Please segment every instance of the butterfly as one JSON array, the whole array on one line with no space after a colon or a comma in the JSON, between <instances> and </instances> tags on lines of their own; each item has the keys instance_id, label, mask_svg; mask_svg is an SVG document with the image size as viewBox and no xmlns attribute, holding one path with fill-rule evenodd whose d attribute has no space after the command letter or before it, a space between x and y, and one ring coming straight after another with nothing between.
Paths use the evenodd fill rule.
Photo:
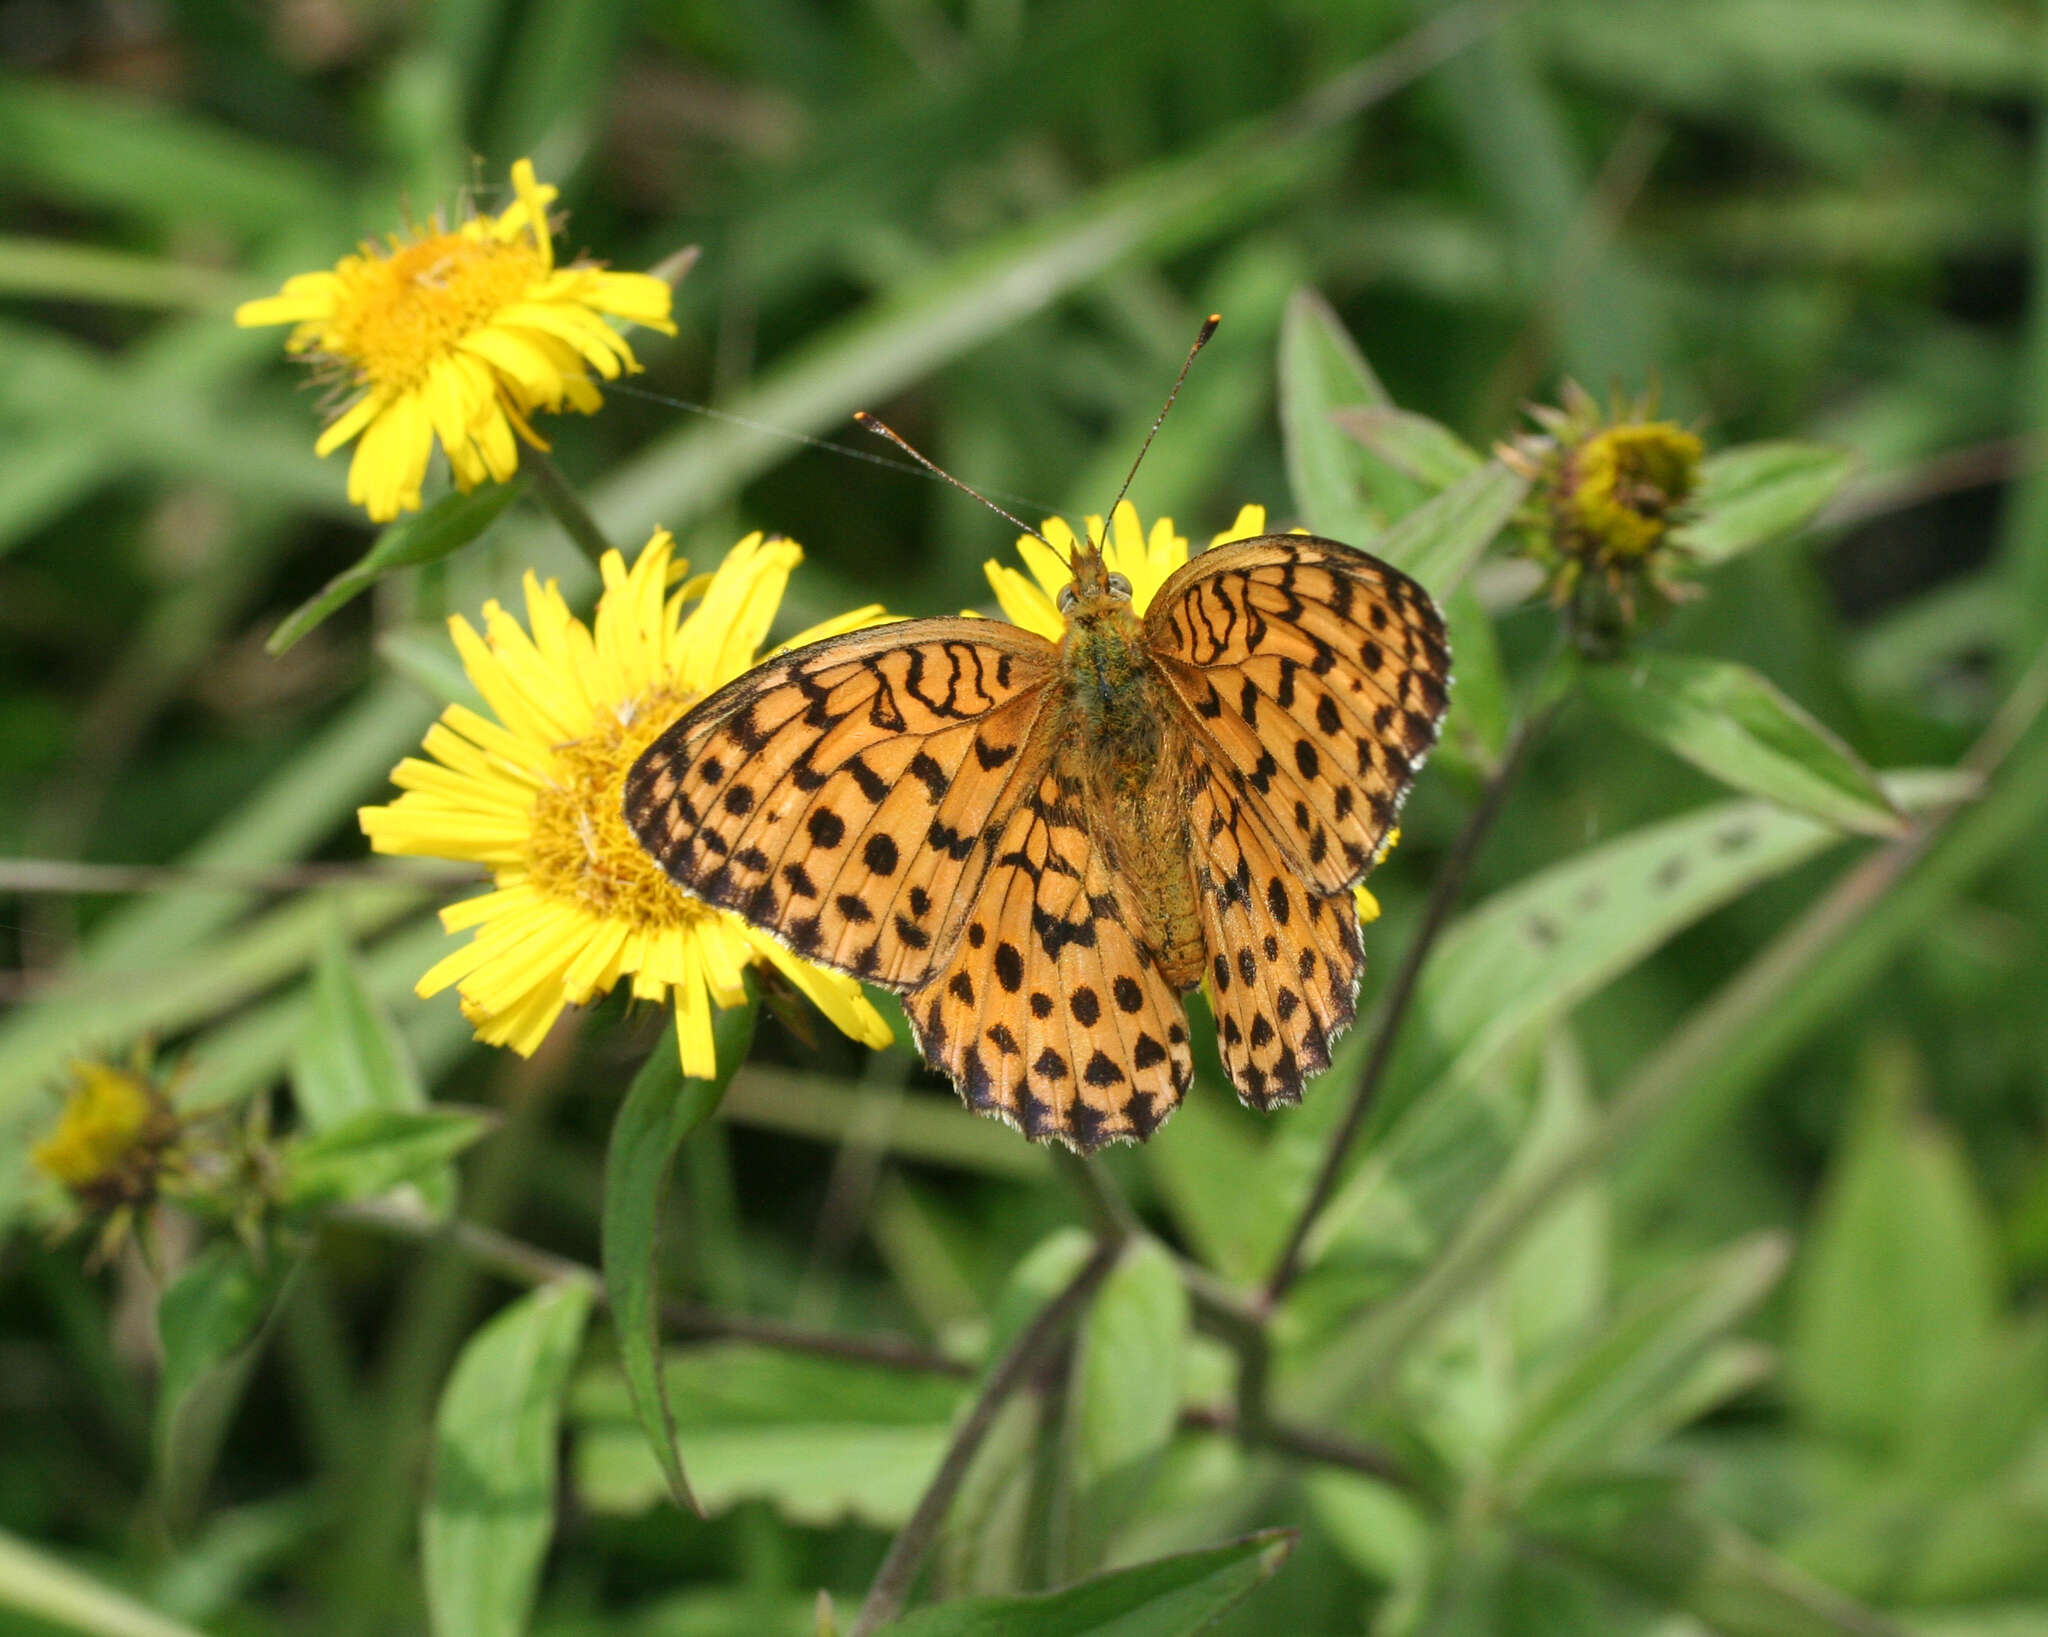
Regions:
<instances>
[{"instance_id":1,"label":"butterfly","mask_svg":"<svg viewBox=\"0 0 2048 1637\"><path fill-rule=\"evenodd\" d=\"M1214 546L1171 574L1141 616L1094 544L1077 542L1059 603L1066 625L1058 643L1004 622L963 617L909 620L838 636L781 655L696 704L645 751L625 780L624 815L642 847L690 894L742 916L809 960L898 992L922 1056L977 1110L1081 1151L1149 1136L1178 1104L1194 1076L1183 994L1206 981L1224 1067L1244 1102L1262 1110L1296 1102L1353 1016L1364 953L1351 890L1375 864L1447 709L1450 659L1443 622L1427 592L1407 575L1359 550L1315 535L1271 534Z\"/></svg>"}]
</instances>

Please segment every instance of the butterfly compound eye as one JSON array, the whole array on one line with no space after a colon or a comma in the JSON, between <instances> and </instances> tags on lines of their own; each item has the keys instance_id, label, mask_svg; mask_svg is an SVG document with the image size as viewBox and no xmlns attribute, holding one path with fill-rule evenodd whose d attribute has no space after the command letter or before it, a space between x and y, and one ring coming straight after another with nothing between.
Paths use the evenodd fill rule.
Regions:
<instances>
[{"instance_id":1,"label":"butterfly compound eye","mask_svg":"<svg viewBox=\"0 0 2048 1637\"><path fill-rule=\"evenodd\" d=\"M1076 601L1076 595L1075 588L1070 584L1061 588L1057 596L1057 609L1063 615L1072 611Z\"/></svg>"},{"instance_id":2,"label":"butterfly compound eye","mask_svg":"<svg viewBox=\"0 0 2048 1637\"><path fill-rule=\"evenodd\" d=\"M1109 594L1128 600L1132 597L1132 584L1123 574L1111 572L1108 576L1107 583Z\"/></svg>"}]
</instances>

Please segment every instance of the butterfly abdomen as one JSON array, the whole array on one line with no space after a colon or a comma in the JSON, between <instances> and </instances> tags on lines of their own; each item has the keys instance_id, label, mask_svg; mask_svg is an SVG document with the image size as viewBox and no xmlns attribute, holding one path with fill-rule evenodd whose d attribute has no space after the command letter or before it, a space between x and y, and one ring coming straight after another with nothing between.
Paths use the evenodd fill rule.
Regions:
<instances>
[{"instance_id":1,"label":"butterfly abdomen","mask_svg":"<svg viewBox=\"0 0 2048 1637\"><path fill-rule=\"evenodd\" d=\"M1127 885L1129 920L1168 983L1181 992L1201 981L1204 952L1187 830L1187 759L1173 731L1171 706L1142 650L1139 624L1125 599L1105 597L1085 602L1070 616L1061 648L1061 718L1058 741L1065 756L1081 769L1085 816L1096 841Z\"/></svg>"}]
</instances>

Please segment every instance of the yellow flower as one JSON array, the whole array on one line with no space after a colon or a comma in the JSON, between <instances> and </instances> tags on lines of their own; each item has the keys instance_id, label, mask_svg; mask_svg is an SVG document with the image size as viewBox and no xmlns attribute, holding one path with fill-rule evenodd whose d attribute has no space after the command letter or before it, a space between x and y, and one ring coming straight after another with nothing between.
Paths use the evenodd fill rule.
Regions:
<instances>
[{"instance_id":1,"label":"yellow flower","mask_svg":"<svg viewBox=\"0 0 2048 1637\"><path fill-rule=\"evenodd\" d=\"M1069 525L1061 518L1050 518L1042 526L1045 542L1028 535L1018 537L1017 547L1030 576L990 559L984 568L1004 615L1013 623L1057 642L1066 623L1056 604L1059 592L1071 579L1067 556L1078 542ZM1106 538L1103 518L1092 515L1084 519L1090 540L1102 550L1106 567L1131 582L1133 607L1142 614L1166 578L1189 560L1189 540L1175 534L1171 519L1162 516L1146 534L1133 504L1126 499L1117 506ZM1212 547L1265 533L1265 509L1255 504L1242 507L1231 527L1212 538Z\"/></svg>"},{"instance_id":2,"label":"yellow flower","mask_svg":"<svg viewBox=\"0 0 2048 1637\"><path fill-rule=\"evenodd\" d=\"M1015 542L1029 575L990 559L984 567L1001 609L1010 622L1057 642L1065 632L1065 619L1058 609L1057 596L1071 578L1067 557L1078 541L1065 520L1051 517L1042 524L1043 541L1025 534ZM1134 609L1142 614L1167 578L1189 561L1189 540L1175 534L1171 518L1159 517L1147 534L1132 503L1126 499L1116 507L1106 539L1103 518L1091 515L1084 519L1090 541L1101 549L1106 567L1130 581ZM1266 509L1259 504L1244 504L1229 528L1211 537L1211 548L1266 533ZM1362 923L1379 919L1382 907L1363 883L1353 890ZM1399 840L1395 829L1381 847L1381 857Z\"/></svg>"},{"instance_id":3,"label":"yellow flower","mask_svg":"<svg viewBox=\"0 0 2048 1637\"><path fill-rule=\"evenodd\" d=\"M417 988L425 996L455 985L479 1039L530 1055L566 1006L587 1003L626 978L639 999L673 999L684 1072L701 1077L715 1072L710 1007L740 1004L744 967L762 961L784 974L845 1033L871 1046L888 1044L891 1032L852 980L813 968L743 921L683 894L632 838L621 813L623 778L641 752L691 704L753 665L801 550L792 542L748 535L713 574L688 581L666 531L657 531L629 571L616 551L601 560L604 589L590 628L574 616L555 585L525 576L526 627L493 601L485 606L483 635L458 615L449 622L465 667L497 719L452 704L424 739L428 759L407 758L392 775L404 793L391 805L362 808L359 819L375 851L476 861L493 871L495 889L442 911L444 926L476 936L430 969ZM807 642L875 622L881 610L871 606L807 631L794 642Z\"/></svg>"},{"instance_id":4,"label":"yellow flower","mask_svg":"<svg viewBox=\"0 0 2048 1637\"><path fill-rule=\"evenodd\" d=\"M511 167L515 202L499 216L476 216L445 232L437 221L343 258L333 270L293 276L276 296L245 303L235 313L238 326L295 324L286 348L328 367L352 396L315 445L322 457L361 435L349 473L348 496L380 523L417 508L432 447L438 439L461 489L510 478L518 468L515 433L537 449L547 448L528 420L536 409L594 411L602 401L587 369L608 380L639 367L628 344L606 320L606 314L671 334L669 285L647 274L609 272L585 262L556 266L547 211L558 190L537 183L531 162L522 158Z\"/></svg>"},{"instance_id":5,"label":"yellow flower","mask_svg":"<svg viewBox=\"0 0 2048 1637\"><path fill-rule=\"evenodd\" d=\"M30 1152L34 1166L81 1198L104 1207L141 1200L152 1193L157 1158L176 1130L176 1120L163 1096L143 1075L98 1061L81 1061L71 1064L72 1086L56 1126Z\"/></svg>"},{"instance_id":6,"label":"yellow flower","mask_svg":"<svg viewBox=\"0 0 2048 1637\"><path fill-rule=\"evenodd\" d=\"M1616 425L1599 432L1574 451L1569 462L1570 480L1562 497L1570 509L1579 537L1590 543L1590 553L1638 559L1649 553L1669 531L1672 513L1683 506L1694 490L1705 448L1699 436L1667 421Z\"/></svg>"}]
</instances>

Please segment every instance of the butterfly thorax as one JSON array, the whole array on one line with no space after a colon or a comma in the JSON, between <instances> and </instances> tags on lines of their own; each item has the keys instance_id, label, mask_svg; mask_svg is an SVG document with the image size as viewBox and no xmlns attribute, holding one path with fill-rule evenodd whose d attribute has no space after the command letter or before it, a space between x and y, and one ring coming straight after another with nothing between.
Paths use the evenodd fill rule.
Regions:
<instances>
[{"instance_id":1,"label":"butterfly thorax","mask_svg":"<svg viewBox=\"0 0 2048 1637\"><path fill-rule=\"evenodd\" d=\"M1126 598L1108 595L1081 599L1069 612L1060 648L1061 702L1054 752L1074 771L1090 829L1131 888L1138 929L1169 982L1182 991L1199 981L1203 966L1203 943L1187 833L1189 760L1176 740L1172 712L1142 647L1139 621Z\"/></svg>"}]
</instances>

